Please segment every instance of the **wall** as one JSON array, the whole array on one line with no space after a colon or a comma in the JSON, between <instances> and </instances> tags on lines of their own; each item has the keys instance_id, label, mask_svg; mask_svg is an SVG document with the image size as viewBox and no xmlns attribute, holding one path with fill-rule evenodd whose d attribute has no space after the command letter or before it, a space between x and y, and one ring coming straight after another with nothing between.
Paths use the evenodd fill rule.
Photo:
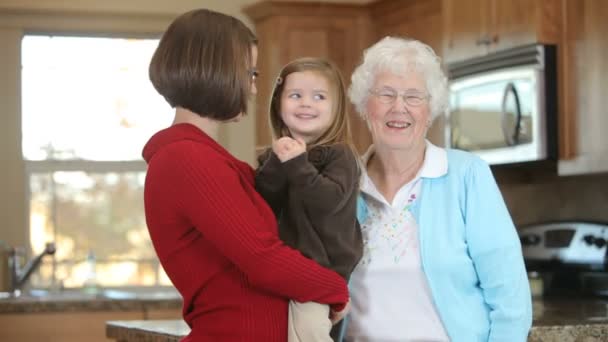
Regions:
<instances>
[{"instance_id":1,"label":"wall","mask_svg":"<svg viewBox=\"0 0 608 342\"><path fill-rule=\"evenodd\" d=\"M608 222L608 173L603 173L577 176L561 177L555 176L555 170L541 170L530 172L514 170L494 170L501 190L514 221L517 226L554 220L584 220Z\"/></svg>"},{"instance_id":2,"label":"wall","mask_svg":"<svg viewBox=\"0 0 608 342\"><path fill-rule=\"evenodd\" d=\"M19 114L20 110L19 93L20 84L19 79L20 50L16 45L3 43L8 41L12 42L20 39L21 31L13 29L0 29L0 45L2 49L0 56L0 81L0 215L0 239L13 244L17 243L22 245L26 238L25 226L26 210L24 164L21 157L21 124Z\"/></svg>"}]
</instances>

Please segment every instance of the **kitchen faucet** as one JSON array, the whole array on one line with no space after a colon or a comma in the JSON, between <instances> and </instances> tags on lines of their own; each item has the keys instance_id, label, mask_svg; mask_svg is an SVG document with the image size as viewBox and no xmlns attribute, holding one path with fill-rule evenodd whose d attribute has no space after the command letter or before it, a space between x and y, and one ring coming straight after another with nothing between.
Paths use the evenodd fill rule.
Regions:
<instances>
[{"instance_id":1,"label":"kitchen faucet","mask_svg":"<svg viewBox=\"0 0 608 342\"><path fill-rule=\"evenodd\" d=\"M37 269L45 255L53 255L56 250L55 244L51 242L52 243L47 243L43 252L29 261L24 267L21 267L18 261L15 249L12 249L12 255L9 262L10 263L12 283L12 288L10 292L14 293L15 295L19 295L22 287L27 281L34 271Z\"/></svg>"}]
</instances>

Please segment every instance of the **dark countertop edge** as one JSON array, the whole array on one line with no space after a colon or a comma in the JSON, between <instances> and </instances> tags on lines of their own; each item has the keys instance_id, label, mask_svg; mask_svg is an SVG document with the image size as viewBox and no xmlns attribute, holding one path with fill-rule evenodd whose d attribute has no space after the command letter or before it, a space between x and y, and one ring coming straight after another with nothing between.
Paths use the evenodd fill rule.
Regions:
<instances>
[{"instance_id":1,"label":"dark countertop edge","mask_svg":"<svg viewBox=\"0 0 608 342\"><path fill-rule=\"evenodd\" d=\"M96 299L92 300L88 299L78 300L36 300L5 302L0 301L0 314L20 314L70 312L88 312L111 311L139 311L149 309L182 309L182 298L178 299Z\"/></svg>"},{"instance_id":2,"label":"dark countertop edge","mask_svg":"<svg viewBox=\"0 0 608 342\"><path fill-rule=\"evenodd\" d=\"M545 330L557 329L572 328L600 327L604 327L608 328L608 317L606 321L588 322L582 322L578 323L574 322L569 322L561 324L557 323L547 324L533 325L530 331Z\"/></svg>"},{"instance_id":3,"label":"dark countertop edge","mask_svg":"<svg viewBox=\"0 0 608 342\"><path fill-rule=\"evenodd\" d=\"M139 341L154 342L177 342L182 338L186 336L185 334L162 332L151 328L141 327L136 325L143 324L149 325L152 324L160 325L165 324L177 324L180 320L156 320L152 321L110 321L106 322L106 337L121 340L126 340L135 342ZM547 325L533 326L530 331L529 338L533 341L543 341L547 334L558 336L569 331L589 333L589 331L604 334L608 333L608 321L603 322L577 323L558 325Z\"/></svg>"}]
</instances>

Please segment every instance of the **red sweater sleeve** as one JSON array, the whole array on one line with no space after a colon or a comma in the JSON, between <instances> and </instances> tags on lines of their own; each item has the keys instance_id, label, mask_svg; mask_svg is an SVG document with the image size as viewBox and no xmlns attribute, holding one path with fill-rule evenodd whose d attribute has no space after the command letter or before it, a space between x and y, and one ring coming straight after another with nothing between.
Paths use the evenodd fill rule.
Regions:
<instances>
[{"instance_id":1,"label":"red sweater sleeve","mask_svg":"<svg viewBox=\"0 0 608 342\"><path fill-rule=\"evenodd\" d=\"M241 270L255 286L276 294L302 302L311 301L333 305L334 310L340 310L348 300L348 292L345 280L333 271L322 267L281 242L276 231L263 225L265 221L246 190L244 181L232 166L210 149L194 142L186 141L173 144L156 158L171 158L171 171L177 186L175 190L181 199L180 208L196 229Z\"/></svg>"}]
</instances>

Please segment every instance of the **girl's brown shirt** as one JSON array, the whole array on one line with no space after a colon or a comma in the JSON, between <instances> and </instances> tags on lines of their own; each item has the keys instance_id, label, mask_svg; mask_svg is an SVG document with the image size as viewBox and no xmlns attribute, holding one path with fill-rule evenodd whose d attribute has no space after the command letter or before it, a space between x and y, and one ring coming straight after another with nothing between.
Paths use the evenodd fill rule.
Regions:
<instances>
[{"instance_id":1,"label":"girl's brown shirt","mask_svg":"<svg viewBox=\"0 0 608 342\"><path fill-rule=\"evenodd\" d=\"M270 149L265 150L258 159L259 165L255 179L256 188L272 208L279 222L279 236L287 245L299 250L302 254L316 261L321 265L334 270L348 280L351 273L363 254L363 246L361 230L356 218L357 198L359 191L359 181L360 173L356 156L348 146L340 144L325 146L317 146L302 154L283 163L278 158Z\"/></svg>"}]
</instances>

